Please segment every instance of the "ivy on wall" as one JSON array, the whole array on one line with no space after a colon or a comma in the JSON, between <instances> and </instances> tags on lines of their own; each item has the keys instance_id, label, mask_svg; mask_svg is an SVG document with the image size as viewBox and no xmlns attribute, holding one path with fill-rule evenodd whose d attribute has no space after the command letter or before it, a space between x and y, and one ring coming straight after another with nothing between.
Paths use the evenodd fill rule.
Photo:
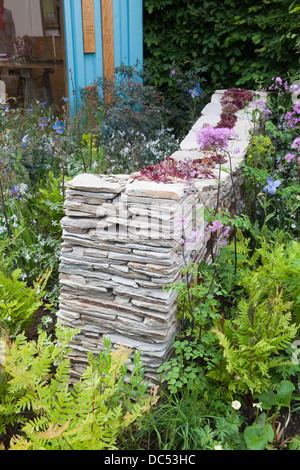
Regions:
<instances>
[{"instance_id":1,"label":"ivy on wall","mask_svg":"<svg viewBox=\"0 0 300 470\"><path fill-rule=\"evenodd\" d=\"M166 85L169 79L170 64L176 64L188 70L203 67L207 68L204 76L210 89L238 86L249 88L255 87L259 84L268 84L274 75L291 80L299 75L300 25L300 1L282 0L245 0L241 1L225 0L221 1L211 0L144 0L144 61L153 78L155 84L161 86Z\"/></svg>"}]
</instances>

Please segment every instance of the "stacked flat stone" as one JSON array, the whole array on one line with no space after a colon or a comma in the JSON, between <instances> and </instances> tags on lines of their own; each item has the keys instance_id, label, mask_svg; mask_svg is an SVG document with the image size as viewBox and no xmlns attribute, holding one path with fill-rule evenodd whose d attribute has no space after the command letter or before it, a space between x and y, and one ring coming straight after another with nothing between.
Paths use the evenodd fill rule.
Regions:
<instances>
[{"instance_id":1,"label":"stacked flat stone","mask_svg":"<svg viewBox=\"0 0 300 470\"><path fill-rule=\"evenodd\" d=\"M178 279L184 262L180 250L180 230L176 230L176 221L188 215L185 211L196 213L197 198L187 193L183 184L161 184L131 180L124 176L102 176L81 174L66 185L65 216L62 221L64 243L61 250L60 275L61 288L59 318L68 325L78 327L82 330L72 343L73 349L71 355L75 375L80 376L87 363L87 351L97 352L103 345L103 336L109 336L115 348L122 344L131 348L142 350L142 359L147 368L148 377L153 378L158 366L169 357L172 347L172 341L179 328L176 318L176 294L166 287Z\"/></svg>"},{"instance_id":2,"label":"stacked flat stone","mask_svg":"<svg viewBox=\"0 0 300 470\"><path fill-rule=\"evenodd\" d=\"M197 240L185 253L181 248L182 228L181 220L185 220L185 235L204 224L202 214L205 205L215 208L219 173L215 168L215 178L195 181L199 193L192 193L184 182L159 183L150 181L140 181L127 175L103 175L81 174L66 184L65 216L62 220L63 242L61 251L60 274L61 291L58 318L68 326L80 328L80 332L72 342L71 362L74 381L80 377L87 364L87 352L97 353L102 349L105 336L110 337L114 349L121 344L135 350L139 350L146 369L146 376L154 382L158 380L157 368L172 355L174 338L180 329L176 316L176 293L167 287L180 279L180 271L186 261L206 259L206 239ZM180 160L201 158L196 141L196 130L206 124L216 125L221 111L219 102L223 92L217 91L197 122L172 158ZM243 158L247 148L251 124L240 112L235 129L238 137L230 144L241 148L240 154L233 155L232 164L236 186L240 185L242 176L239 165ZM233 199L232 177L227 171L221 171L221 206L226 209L231 206Z\"/></svg>"}]
</instances>

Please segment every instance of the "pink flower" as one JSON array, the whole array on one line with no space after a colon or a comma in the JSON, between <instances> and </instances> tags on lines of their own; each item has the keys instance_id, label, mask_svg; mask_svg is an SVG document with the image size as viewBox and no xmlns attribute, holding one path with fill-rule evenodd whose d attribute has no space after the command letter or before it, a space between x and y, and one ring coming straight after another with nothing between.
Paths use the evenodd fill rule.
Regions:
<instances>
[{"instance_id":1,"label":"pink flower","mask_svg":"<svg viewBox=\"0 0 300 470\"><path fill-rule=\"evenodd\" d=\"M262 99L257 99L251 103L251 107L254 109L260 110L264 110L266 107L266 106Z\"/></svg>"},{"instance_id":2,"label":"pink flower","mask_svg":"<svg viewBox=\"0 0 300 470\"><path fill-rule=\"evenodd\" d=\"M293 142L291 146L291 148L296 149L299 151L300 151L300 137L299 137L297 138L293 141Z\"/></svg>"},{"instance_id":3,"label":"pink flower","mask_svg":"<svg viewBox=\"0 0 300 470\"><path fill-rule=\"evenodd\" d=\"M196 134L196 140L199 145L201 150L203 150L209 147L220 148L228 148L228 139L235 137L235 133L233 129L225 128L215 128L209 125L199 130Z\"/></svg>"},{"instance_id":4,"label":"pink flower","mask_svg":"<svg viewBox=\"0 0 300 470\"><path fill-rule=\"evenodd\" d=\"M232 227L229 226L225 227L225 228L222 234L225 238L230 232L231 228Z\"/></svg>"},{"instance_id":5,"label":"pink flower","mask_svg":"<svg viewBox=\"0 0 300 470\"><path fill-rule=\"evenodd\" d=\"M299 92L299 86L296 84L292 84L290 87L290 89L291 93L296 94L300 93Z\"/></svg>"},{"instance_id":6,"label":"pink flower","mask_svg":"<svg viewBox=\"0 0 300 470\"><path fill-rule=\"evenodd\" d=\"M218 230L223 228L223 224L217 220L216 220L209 226L208 226L206 230L209 232L214 232Z\"/></svg>"},{"instance_id":7,"label":"pink flower","mask_svg":"<svg viewBox=\"0 0 300 470\"><path fill-rule=\"evenodd\" d=\"M286 154L285 158L288 163L289 163L293 160L295 159L295 155L290 153L289 153L287 154Z\"/></svg>"}]
</instances>

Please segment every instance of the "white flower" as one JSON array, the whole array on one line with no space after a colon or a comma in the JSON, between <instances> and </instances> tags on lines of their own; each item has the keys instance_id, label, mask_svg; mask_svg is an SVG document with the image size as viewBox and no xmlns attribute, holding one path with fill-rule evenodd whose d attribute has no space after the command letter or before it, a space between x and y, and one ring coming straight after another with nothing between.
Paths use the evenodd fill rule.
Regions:
<instances>
[{"instance_id":1,"label":"white flower","mask_svg":"<svg viewBox=\"0 0 300 470\"><path fill-rule=\"evenodd\" d=\"M217 445L213 448L216 450L223 450L221 445Z\"/></svg>"},{"instance_id":2,"label":"white flower","mask_svg":"<svg viewBox=\"0 0 300 470\"><path fill-rule=\"evenodd\" d=\"M23 195L27 193L28 192L28 188L27 184L23 183L20 183L18 186L18 190L19 194Z\"/></svg>"},{"instance_id":3,"label":"white flower","mask_svg":"<svg viewBox=\"0 0 300 470\"><path fill-rule=\"evenodd\" d=\"M253 403L253 407L256 407L258 410L262 411L261 402L259 403Z\"/></svg>"},{"instance_id":4,"label":"white flower","mask_svg":"<svg viewBox=\"0 0 300 470\"><path fill-rule=\"evenodd\" d=\"M241 404L238 400L234 400L236 401L233 401L231 405L234 409L238 410L241 406Z\"/></svg>"}]
</instances>

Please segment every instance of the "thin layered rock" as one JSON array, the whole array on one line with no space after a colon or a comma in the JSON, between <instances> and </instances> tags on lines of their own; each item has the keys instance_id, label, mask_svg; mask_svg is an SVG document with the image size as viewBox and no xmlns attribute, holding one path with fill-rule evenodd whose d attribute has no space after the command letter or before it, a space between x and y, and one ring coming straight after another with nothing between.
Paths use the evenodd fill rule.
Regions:
<instances>
[{"instance_id":1,"label":"thin layered rock","mask_svg":"<svg viewBox=\"0 0 300 470\"><path fill-rule=\"evenodd\" d=\"M176 228L174 222L186 207L189 212L191 208L191 197L185 193L183 185L164 185L140 182L126 179L83 174L78 176L67 185L65 208L66 217L61 221L64 242L61 249L60 272L61 291L58 317L68 325L78 327L82 330L72 343L73 376L79 377L85 367L87 350L96 352L103 346L103 336L109 336L114 346L118 347L120 343L131 348L142 350L142 358L147 368L148 377L153 378L159 365L169 357L172 349L172 340L180 328L176 320L176 296L174 291L166 289L168 285L178 279L180 270L183 265L179 242L176 238Z\"/></svg>"}]
</instances>

